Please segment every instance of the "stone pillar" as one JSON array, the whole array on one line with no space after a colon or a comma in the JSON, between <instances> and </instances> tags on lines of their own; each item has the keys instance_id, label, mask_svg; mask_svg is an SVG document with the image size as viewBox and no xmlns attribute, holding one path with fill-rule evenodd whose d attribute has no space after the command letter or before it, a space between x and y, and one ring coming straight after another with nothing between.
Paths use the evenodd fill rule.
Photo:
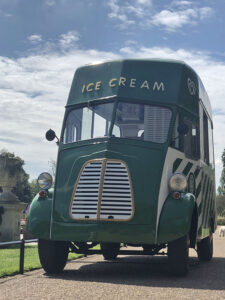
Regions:
<instances>
[{"instance_id":1,"label":"stone pillar","mask_svg":"<svg viewBox=\"0 0 225 300\"><path fill-rule=\"evenodd\" d=\"M26 204L19 201L19 200L15 194L11 192L11 191L16 184L20 176L19 171L13 169L13 165L15 162L16 158L12 158L4 157L0 156L0 215L0 242L13 241L20 239L20 221L22 216L22 212L25 208Z\"/></svg>"}]
</instances>

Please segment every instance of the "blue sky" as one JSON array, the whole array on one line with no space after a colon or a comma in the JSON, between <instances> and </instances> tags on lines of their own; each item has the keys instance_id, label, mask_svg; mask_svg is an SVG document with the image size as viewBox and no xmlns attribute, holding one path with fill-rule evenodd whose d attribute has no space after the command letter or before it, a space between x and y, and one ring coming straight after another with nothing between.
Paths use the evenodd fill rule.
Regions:
<instances>
[{"instance_id":1,"label":"blue sky","mask_svg":"<svg viewBox=\"0 0 225 300\"><path fill-rule=\"evenodd\" d=\"M35 178L40 172L49 170L48 160L56 158L57 148L54 143L49 143L44 140L45 131L51 127L59 134L66 101L74 71L77 67L91 62L108 60L120 58L170 58L183 60L195 69L202 79L212 103L215 131L214 135L217 178L218 183L222 167L220 158L225 145L225 137L223 132L225 128L225 100L225 0L212 1L204 0L199 1L125 0L88 0L0 0L0 71L1 75L0 88L0 149L4 148L22 157L26 163L25 167L31 178Z\"/></svg>"}]
</instances>

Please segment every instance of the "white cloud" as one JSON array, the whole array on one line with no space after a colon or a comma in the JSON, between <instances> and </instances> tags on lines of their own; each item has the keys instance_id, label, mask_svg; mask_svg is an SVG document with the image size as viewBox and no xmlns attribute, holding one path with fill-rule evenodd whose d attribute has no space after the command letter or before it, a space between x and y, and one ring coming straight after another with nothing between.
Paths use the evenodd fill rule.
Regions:
<instances>
[{"instance_id":1,"label":"white cloud","mask_svg":"<svg viewBox=\"0 0 225 300\"><path fill-rule=\"evenodd\" d=\"M55 0L46 0L45 2L47 6L51 6L50 7L55 5L55 3L56 5Z\"/></svg>"},{"instance_id":2,"label":"white cloud","mask_svg":"<svg viewBox=\"0 0 225 300\"><path fill-rule=\"evenodd\" d=\"M208 18L212 15L213 11L210 7L204 7L200 8L190 8L182 10L163 10L159 13L155 14L149 22L149 24L162 27L167 31L174 31L178 29L179 29L185 25L197 25L199 21Z\"/></svg>"},{"instance_id":3,"label":"white cloud","mask_svg":"<svg viewBox=\"0 0 225 300\"><path fill-rule=\"evenodd\" d=\"M135 21L129 19L127 13L125 9L122 5L119 5L119 0L110 0L108 3L108 5L111 11L108 15L110 19L113 19L120 22L120 23L116 25L121 28L126 28L130 25L135 24ZM131 10L132 8L133 7L128 8Z\"/></svg>"},{"instance_id":4,"label":"white cloud","mask_svg":"<svg viewBox=\"0 0 225 300\"><path fill-rule=\"evenodd\" d=\"M213 9L209 7L203 7L199 9L199 15L201 20L203 20L203 19L211 17L211 16L213 13Z\"/></svg>"},{"instance_id":5,"label":"white cloud","mask_svg":"<svg viewBox=\"0 0 225 300\"><path fill-rule=\"evenodd\" d=\"M146 16L146 9L150 8L152 5L152 0L132 0L124 2L120 0L110 0L107 4L111 11L108 15L110 19L114 19L120 23L117 23L117 27L124 29L131 25L135 25L137 23L136 18L141 18Z\"/></svg>"},{"instance_id":6,"label":"white cloud","mask_svg":"<svg viewBox=\"0 0 225 300\"><path fill-rule=\"evenodd\" d=\"M109 0L108 5L110 12L108 15L110 19L117 21L116 26L125 29L131 25L139 26L145 29L149 27L158 27L168 32L173 32L185 26L190 26L196 25L201 21L205 19L210 17L213 13L213 8L206 6L205 8L204 6L200 7L196 2L186 1L172 1L168 6L168 4L162 9L157 11L157 7L153 5L153 1L147 0L129 0L125 2L120 0Z\"/></svg>"},{"instance_id":7,"label":"white cloud","mask_svg":"<svg viewBox=\"0 0 225 300\"><path fill-rule=\"evenodd\" d=\"M184 1L186 0L181 1L177 0L178 1L173 1L171 4L171 6L185 7L193 5L192 4L192 2L190 1Z\"/></svg>"},{"instance_id":8,"label":"white cloud","mask_svg":"<svg viewBox=\"0 0 225 300\"><path fill-rule=\"evenodd\" d=\"M149 23L156 26L162 26L168 31L173 31L187 24L196 24L197 12L193 9L186 9L188 10L180 11L175 11L163 10L155 15L154 15Z\"/></svg>"},{"instance_id":9,"label":"white cloud","mask_svg":"<svg viewBox=\"0 0 225 300\"><path fill-rule=\"evenodd\" d=\"M63 49L68 48L75 45L75 43L79 41L79 34L75 31L70 31L65 34L62 34L60 37L59 43Z\"/></svg>"},{"instance_id":10,"label":"white cloud","mask_svg":"<svg viewBox=\"0 0 225 300\"><path fill-rule=\"evenodd\" d=\"M34 35L31 35L27 38L30 42L34 44L38 43L42 41L42 36L37 34L32 34Z\"/></svg>"},{"instance_id":11,"label":"white cloud","mask_svg":"<svg viewBox=\"0 0 225 300\"><path fill-rule=\"evenodd\" d=\"M64 51L68 51L69 49L73 49L77 46L80 39L79 33L77 31L73 30L60 35L59 37L55 37L54 39L46 40L41 36L43 35L35 34L31 35L27 38L33 46L32 51L33 52L35 51L43 54L44 53Z\"/></svg>"},{"instance_id":12,"label":"white cloud","mask_svg":"<svg viewBox=\"0 0 225 300\"><path fill-rule=\"evenodd\" d=\"M49 169L48 162L50 158L56 158L57 146L53 143L46 142L44 138L45 132L50 128L54 129L59 136L63 117L64 109L75 69L80 66L92 62L102 61L116 59L122 57L145 58L166 58L183 60L196 70L202 79L210 97L214 114L214 129L215 151L217 174L217 182L219 181L222 165L220 157L225 146L224 127L225 129L225 108L224 104L225 94L223 79L225 76L225 63L216 61L209 55L203 52L199 52L187 51L183 49L174 50L170 48L161 48L157 47L149 48L135 45L134 41L128 41L125 46L121 48L120 55L109 52L101 52L97 50L82 50L78 48L64 52L50 52L42 55L32 54L28 56L17 59L11 59L4 57L0 57L0 73L1 77L0 88L0 119L1 123L0 132L0 149L5 148L12 152L22 157L26 163L26 169L33 177L37 176L39 172L44 171Z\"/></svg>"},{"instance_id":13,"label":"white cloud","mask_svg":"<svg viewBox=\"0 0 225 300\"><path fill-rule=\"evenodd\" d=\"M137 4L150 6L151 4L152 6L152 0L136 0Z\"/></svg>"}]
</instances>

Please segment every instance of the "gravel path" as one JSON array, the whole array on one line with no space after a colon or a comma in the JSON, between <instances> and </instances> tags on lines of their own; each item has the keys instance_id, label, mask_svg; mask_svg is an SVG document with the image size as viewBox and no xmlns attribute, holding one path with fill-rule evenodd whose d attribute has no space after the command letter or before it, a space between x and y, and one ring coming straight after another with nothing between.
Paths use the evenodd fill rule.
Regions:
<instances>
[{"instance_id":1,"label":"gravel path","mask_svg":"<svg viewBox=\"0 0 225 300\"><path fill-rule=\"evenodd\" d=\"M114 262L107 262L103 260L101 256L96 255L86 258L79 259L68 263L63 273L56 276L47 276L42 269L11 277L0 279L0 299L88 299L140 299L138 300L148 299L225 299L225 237L218 237L218 230L214 237L214 257L211 262L199 263L195 252L190 250L190 271L188 277L184 278L171 277L168 273L167 266L167 258L158 256L153 257L141 256L121 256Z\"/></svg>"}]
</instances>

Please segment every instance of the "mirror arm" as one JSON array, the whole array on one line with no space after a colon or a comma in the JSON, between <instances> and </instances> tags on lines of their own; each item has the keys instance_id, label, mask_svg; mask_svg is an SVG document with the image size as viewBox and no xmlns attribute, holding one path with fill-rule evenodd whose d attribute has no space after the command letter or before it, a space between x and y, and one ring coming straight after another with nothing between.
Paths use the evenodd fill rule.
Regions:
<instances>
[{"instance_id":1,"label":"mirror arm","mask_svg":"<svg viewBox=\"0 0 225 300\"><path fill-rule=\"evenodd\" d=\"M57 139L56 143L58 147L59 145L59 139L56 135L55 138Z\"/></svg>"}]
</instances>

